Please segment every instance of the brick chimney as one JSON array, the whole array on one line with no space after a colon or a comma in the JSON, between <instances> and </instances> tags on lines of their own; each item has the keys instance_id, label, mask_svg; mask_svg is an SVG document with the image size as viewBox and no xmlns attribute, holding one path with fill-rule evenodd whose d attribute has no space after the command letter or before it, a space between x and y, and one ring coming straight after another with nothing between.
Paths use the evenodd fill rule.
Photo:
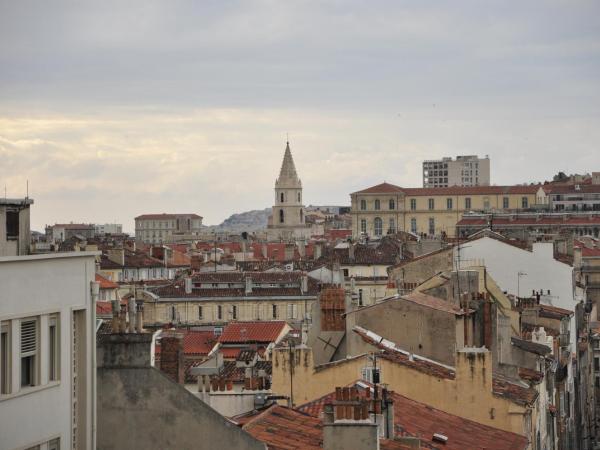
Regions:
<instances>
[{"instance_id":1,"label":"brick chimney","mask_svg":"<svg viewBox=\"0 0 600 450\"><path fill-rule=\"evenodd\" d=\"M180 384L184 384L184 370L183 347L183 334L172 331L165 331L161 337L160 370L174 381Z\"/></svg>"},{"instance_id":2,"label":"brick chimney","mask_svg":"<svg viewBox=\"0 0 600 450\"><path fill-rule=\"evenodd\" d=\"M371 402L369 398L359 398L358 389L353 387L337 387L335 401L324 404L323 425L323 450L379 450L379 443L378 426L370 420L369 407Z\"/></svg>"}]
</instances>

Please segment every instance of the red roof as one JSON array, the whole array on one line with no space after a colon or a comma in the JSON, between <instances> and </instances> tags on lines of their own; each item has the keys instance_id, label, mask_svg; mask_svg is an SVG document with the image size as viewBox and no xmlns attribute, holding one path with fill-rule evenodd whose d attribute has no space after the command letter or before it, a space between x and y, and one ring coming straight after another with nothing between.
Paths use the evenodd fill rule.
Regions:
<instances>
[{"instance_id":1,"label":"red roof","mask_svg":"<svg viewBox=\"0 0 600 450\"><path fill-rule=\"evenodd\" d=\"M512 218L506 217L500 217L494 216L491 222L492 227L503 226L532 226L555 225L563 226L592 225L600 224L600 216L586 216L582 217L576 216L542 216L537 217L533 216L521 217L517 215ZM491 223L487 218L477 217L465 217L457 222L457 226L487 226Z\"/></svg>"},{"instance_id":2,"label":"red roof","mask_svg":"<svg viewBox=\"0 0 600 450\"><path fill-rule=\"evenodd\" d=\"M461 450L466 449L484 448L488 450L523 449L527 448L528 442L526 437L478 423L434 408L428 405L408 398L392 391L387 391L394 404L394 421L396 436L420 437L424 442L425 448L440 448ZM335 393L333 392L325 396L299 407L298 410L315 417L319 417L325 403L335 399ZM434 433L442 434L448 437L448 441L442 445L432 440ZM362 393L366 393L366 385L362 383L356 383Z\"/></svg>"},{"instance_id":3,"label":"red roof","mask_svg":"<svg viewBox=\"0 0 600 450\"><path fill-rule=\"evenodd\" d=\"M353 194L402 193L408 196L424 196L447 195L469 195L522 194L535 194L541 185L526 185L504 186L457 186L433 188L404 188L384 182L378 185L359 191L353 193Z\"/></svg>"},{"instance_id":4,"label":"red roof","mask_svg":"<svg viewBox=\"0 0 600 450\"><path fill-rule=\"evenodd\" d=\"M119 285L96 273L95 276L95 281L100 284L100 289L115 289L119 288Z\"/></svg>"},{"instance_id":5,"label":"red roof","mask_svg":"<svg viewBox=\"0 0 600 450\"><path fill-rule=\"evenodd\" d=\"M323 450L323 427L321 419L309 415L294 409L290 409L279 405L275 405L245 421L243 429L257 439L265 443L269 450ZM396 441L382 439L379 446L383 450L399 450L411 448Z\"/></svg>"},{"instance_id":6,"label":"red roof","mask_svg":"<svg viewBox=\"0 0 600 450\"><path fill-rule=\"evenodd\" d=\"M183 216L187 218L198 219L202 219L202 217L194 213L190 214L172 214L163 213L159 214L145 214L135 217L135 220L141 219L142 220L167 220L176 219Z\"/></svg>"},{"instance_id":7,"label":"red roof","mask_svg":"<svg viewBox=\"0 0 600 450\"><path fill-rule=\"evenodd\" d=\"M581 247L581 253L583 257L599 257L600 255L600 248L595 248Z\"/></svg>"},{"instance_id":8,"label":"red roof","mask_svg":"<svg viewBox=\"0 0 600 450\"><path fill-rule=\"evenodd\" d=\"M110 301L97 301L96 304L96 315L99 316L112 316L112 306Z\"/></svg>"},{"instance_id":9,"label":"red roof","mask_svg":"<svg viewBox=\"0 0 600 450\"><path fill-rule=\"evenodd\" d=\"M275 342L287 325L286 321L249 321L247 322L230 322L223 330L223 332L219 338L219 342L224 343L236 343L259 342L268 343Z\"/></svg>"},{"instance_id":10,"label":"red roof","mask_svg":"<svg viewBox=\"0 0 600 450\"><path fill-rule=\"evenodd\" d=\"M382 193L403 193L403 188L386 182L382 183L360 191L355 192L352 194L359 194Z\"/></svg>"},{"instance_id":11,"label":"red roof","mask_svg":"<svg viewBox=\"0 0 600 450\"><path fill-rule=\"evenodd\" d=\"M187 330L179 329L178 332L183 334L183 349L184 355L206 356L212 349L217 341L213 331L207 331ZM160 344L155 347L155 353L160 355Z\"/></svg>"}]
</instances>

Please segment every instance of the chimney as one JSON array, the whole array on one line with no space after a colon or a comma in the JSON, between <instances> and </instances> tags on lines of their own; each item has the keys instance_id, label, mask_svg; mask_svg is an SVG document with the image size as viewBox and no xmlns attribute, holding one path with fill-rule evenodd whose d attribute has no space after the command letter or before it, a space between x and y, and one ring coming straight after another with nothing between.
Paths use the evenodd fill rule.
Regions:
<instances>
[{"instance_id":1,"label":"chimney","mask_svg":"<svg viewBox=\"0 0 600 450\"><path fill-rule=\"evenodd\" d=\"M252 293L252 278L248 276L246 276L245 281L245 295L248 295Z\"/></svg>"},{"instance_id":2,"label":"chimney","mask_svg":"<svg viewBox=\"0 0 600 450\"><path fill-rule=\"evenodd\" d=\"M165 331L161 337L161 351L160 370L174 381L180 384L184 384L184 371L183 348L183 334L172 331Z\"/></svg>"},{"instance_id":3,"label":"chimney","mask_svg":"<svg viewBox=\"0 0 600 450\"><path fill-rule=\"evenodd\" d=\"M353 242L349 242L349 259L352 261L354 261L355 257L355 243Z\"/></svg>"},{"instance_id":4,"label":"chimney","mask_svg":"<svg viewBox=\"0 0 600 450\"><path fill-rule=\"evenodd\" d=\"M301 278L301 290L302 294L306 294L308 291L308 275L304 274L303 274Z\"/></svg>"},{"instance_id":5,"label":"chimney","mask_svg":"<svg viewBox=\"0 0 600 450\"><path fill-rule=\"evenodd\" d=\"M121 266L125 266L124 255L124 250L125 249L122 248L118 249L109 249L107 252L107 256L109 260Z\"/></svg>"},{"instance_id":6,"label":"chimney","mask_svg":"<svg viewBox=\"0 0 600 450\"><path fill-rule=\"evenodd\" d=\"M143 316L144 304L143 300L136 300L136 321L135 325L136 331L137 333L141 333L144 331L143 324Z\"/></svg>"},{"instance_id":7,"label":"chimney","mask_svg":"<svg viewBox=\"0 0 600 450\"><path fill-rule=\"evenodd\" d=\"M192 281L191 277L188 276L184 278L184 283L185 293L187 294L191 294L192 292Z\"/></svg>"},{"instance_id":8,"label":"chimney","mask_svg":"<svg viewBox=\"0 0 600 450\"><path fill-rule=\"evenodd\" d=\"M358 389L353 387L337 387L335 401L325 404L323 419L323 450L379 450L379 444L378 425L371 421L369 413L370 399L361 399L358 394Z\"/></svg>"},{"instance_id":9,"label":"chimney","mask_svg":"<svg viewBox=\"0 0 600 450\"><path fill-rule=\"evenodd\" d=\"M268 248L266 243L263 243L261 247L262 252L262 256L264 259L268 259Z\"/></svg>"},{"instance_id":10,"label":"chimney","mask_svg":"<svg viewBox=\"0 0 600 450\"><path fill-rule=\"evenodd\" d=\"M298 251L301 258L305 258L306 254L306 243L304 239L302 239L297 242Z\"/></svg>"},{"instance_id":11,"label":"chimney","mask_svg":"<svg viewBox=\"0 0 600 450\"><path fill-rule=\"evenodd\" d=\"M135 332L136 315L136 301L135 297L131 296L128 301L128 319L127 330L130 334Z\"/></svg>"},{"instance_id":12,"label":"chimney","mask_svg":"<svg viewBox=\"0 0 600 450\"><path fill-rule=\"evenodd\" d=\"M320 243L315 243L314 248L314 258L315 260L320 258L322 255L322 244Z\"/></svg>"}]
</instances>

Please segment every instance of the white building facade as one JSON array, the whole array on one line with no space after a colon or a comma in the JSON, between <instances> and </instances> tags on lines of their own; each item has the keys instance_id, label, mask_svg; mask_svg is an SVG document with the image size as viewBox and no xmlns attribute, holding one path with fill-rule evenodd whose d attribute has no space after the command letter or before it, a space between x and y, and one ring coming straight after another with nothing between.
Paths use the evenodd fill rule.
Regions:
<instances>
[{"instance_id":1,"label":"white building facade","mask_svg":"<svg viewBox=\"0 0 600 450\"><path fill-rule=\"evenodd\" d=\"M57 449L95 449L95 328L95 298L98 294L95 279L95 252L75 252L0 258L0 448L9 450L24 449L52 450Z\"/></svg>"},{"instance_id":2,"label":"white building facade","mask_svg":"<svg viewBox=\"0 0 600 450\"><path fill-rule=\"evenodd\" d=\"M490 162L489 157L481 158L475 155L464 155L462 156L457 156L455 161L450 157L445 157L439 160L428 160L423 162L423 187L427 188L432 187L467 186L490 186Z\"/></svg>"}]
</instances>

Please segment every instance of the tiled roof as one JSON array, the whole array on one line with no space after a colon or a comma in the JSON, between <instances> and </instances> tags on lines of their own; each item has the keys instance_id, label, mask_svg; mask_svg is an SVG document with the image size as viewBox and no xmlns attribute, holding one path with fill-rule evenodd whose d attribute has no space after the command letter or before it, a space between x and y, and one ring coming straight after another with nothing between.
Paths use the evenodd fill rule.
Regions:
<instances>
[{"instance_id":1,"label":"tiled roof","mask_svg":"<svg viewBox=\"0 0 600 450\"><path fill-rule=\"evenodd\" d=\"M519 375L520 378L529 382L534 383L539 383L542 379L543 381L544 374L541 372L534 370L520 367L518 371Z\"/></svg>"},{"instance_id":2,"label":"tiled roof","mask_svg":"<svg viewBox=\"0 0 600 450\"><path fill-rule=\"evenodd\" d=\"M100 289L115 289L119 288L119 285L96 273L95 276L95 281L100 284L99 285Z\"/></svg>"},{"instance_id":3,"label":"tiled roof","mask_svg":"<svg viewBox=\"0 0 600 450\"><path fill-rule=\"evenodd\" d=\"M354 192L353 194L361 194L382 193L402 193L404 188L385 182L380 184L367 188L363 190Z\"/></svg>"},{"instance_id":4,"label":"tiled roof","mask_svg":"<svg viewBox=\"0 0 600 450\"><path fill-rule=\"evenodd\" d=\"M244 297L299 297L303 296L312 297L316 296L318 292L318 286L316 282L309 281L309 292L303 293L300 288L281 288L277 287L269 288L261 288L253 287L252 292L246 295L244 288L201 288L203 289L194 288L191 293L186 293L182 283L178 282L152 290L153 293L162 298L212 298L235 297L243 298Z\"/></svg>"},{"instance_id":5,"label":"tiled roof","mask_svg":"<svg viewBox=\"0 0 600 450\"><path fill-rule=\"evenodd\" d=\"M464 315L465 313L464 309L459 308L452 303L448 301L419 292L414 291L406 295L399 297L400 300L405 300L424 306L441 311L449 313L456 315Z\"/></svg>"},{"instance_id":6,"label":"tiled roof","mask_svg":"<svg viewBox=\"0 0 600 450\"><path fill-rule=\"evenodd\" d=\"M418 355L414 355L399 348L394 344L369 331L357 326L352 329L356 333L366 342L382 350L380 357L395 363L406 366L418 371L440 378L451 379L455 379L455 369L450 367Z\"/></svg>"},{"instance_id":7,"label":"tiled roof","mask_svg":"<svg viewBox=\"0 0 600 450\"><path fill-rule=\"evenodd\" d=\"M173 220L183 216L188 217L194 219L202 219L202 217L194 213L190 214L172 214L162 213L160 214L145 214L135 217L135 220Z\"/></svg>"},{"instance_id":8,"label":"tiled roof","mask_svg":"<svg viewBox=\"0 0 600 450\"><path fill-rule=\"evenodd\" d=\"M518 385L498 375L494 375L493 380L493 393L498 396L503 397L523 406L530 405L535 401L538 395L537 391L534 389Z\"/></svg>"},{"instance_id":9,"label":"tiled roof","mask_svg":"<svg viewBox=\"0 0 600 450\"><path fill-rule=\"evenodd\" d=\"M109 259L107 255L103 254L100 257L100 270L121 269L123 266Z\"/></svg>"},{"instance_id":10,"label":"tiled roof","mask_svg":"<svg viewBox=\"0 0 600 450\"><path fill-rule=\"evenodd\" d=\"M511 344L525 351L532 353L542 356L549 354L552 350L546 345L541 344L534 342L522 339L515 337L511 337Z\"/></svg>"},{"instance_id":11,"label":"tiled roof","mask_svg":"<svg viewBox=\"0 0 600 450\"><path fill-rule=\"evenodd\" d=\"M396 436L419 437L422 441L422 448L431 449L443 448L451 450L477 449L496 450L522 450L528 447L527 438L523 436L491 427L439 410L428 405L408 398L392 391L387 391L394 404L394 423ZM320 417L324 404L328 401L334 400L336 394L333 392L325 396L297 408L297 409L314 417ZM443 445L438 442L434 442L432 438L434 433L442 434L448 437L448 441ZM355 386L364 391L367 387L366 383L356 383Z\"/></svg>"},{"instance_id":12,"label":"tiled roof","mask_svg":"<svg viewBox=\"0 0 600 450\"><path fill-rule=\"evenodd\" d=\"M558 319L559 320L565 317L573 316L574 312L569 310L549 305L539 304L539 311L541 317Z\"/></svg>"},{"instance_id":13,"label":"tiled roof","mask_svg":"<svg viewBox=\"0 0 600 450\"><path fill-rule=\"evenodd\" d=\"M220 343L248 343L250 342L265 343L275 342L287 325L286 321L249 321L247 322L231 322L224 328L219 340Z\"/></svg>"},{"instance_id":14,"label":"tiled roof","mask_svg":"<svg viewBox=\"0 0 600 450\"><path fill-rule=\"evenodd\" d=\"M177 332L183 334L183 351L184 355L193 356L206 356L210 352L217 340L217 337L215 336L213 331L204 331L192 330L178 329ZM161 347L158 340L155 350L156 355L161 353Z\"/></svg>"},{"instance_id":15,"label":"tiled roof","mask_svg":"<svg viewBox=\"0 0 600 450\"><path fill-rule=\"evenodd\" d=\"M110 301L97 301L96 304L96 315L99 316L111 316L112 318L112 305Z\"/></svg>"},{"instance_id":16,"label":"tiled roof","mask_svg":"<svg viewBox=\"0 0 600 450\"><path fill-rule=\"evenodd\" d=\"M323 427L321 419L309 415L294 409L290 409L279 405L274 405L246 421L242 428L257 439L265 443L269 450L323 450ZM410 448L396 441L382 439L379 446L383 450L406 450Z\"/></svg>"},{"instance_id":17,"label":"tiled roof","mask_svg":"<svg viewBox=\"0 0 600 450\"><path fill-rule=\"evenodd\" d=\"M304 273L298 271L288 272L247 272L231 271L229 272L203 272L194 274L193 279L194 283L243 283L247 277L251 278L253 282L262 283L286 283L299 282L303 274Z\"/></svg>"},{"instance_id":18,"label":"tiled roof","mask_svg":"<svg viewBox=\"0 0 600 450\"><path fill-rule=\"evenodd\" d=\"M549 194L565 194L572 193L576 194L581 193L600 193L600 185L594 184L575 183L570 185L548 185L544 186L544 190ZM576 185L578 185L580 189L576 189Z\"/></svg>"},{"instance_id":19,"label":"tiled roof","mask_svg":"<svg viewBox=\"0 0 600 450\"><path fill-rule=\"evenodd\" d=\"M581 247L581 253L583 257L599 257L600 255L600 248L595 248ZM600 218L599 216L598 221L600 224Z\"/></svg>"},{"instance_id":20,"label":"tiled roof","mask_svg":"<svg viewBox=\"0 0 600 450\"><path fill-rule=\"evenodd\" d=\"M82 224L70 223L68 224L56 224L52 226L66 229L80 230L81 229L91 230L94 230L95 228L93 224Z\"/></svg>"},{"instance_id":21,"label":"tiled roof","mask_svg":"<svg viewBox=\"0 0 600 450\"><path fill-rule=\"evenodd\" d=\"M500 195L505 194L535 194L541 185L532 185L522 186L516 185L514 186L458 186L434 188L404 188L404 191L407 196L424 196L447 195L492 195L496 194Z\"/></svg>"},{"instance_id":22,"label":"tiled roof","mask_svg":"<svg viewBox=\"0 0 600 450\"><path fill-rule=\"evenodd\" d=\"M578 217L568 216L564 217L556 216L542 216L536 217L528 215L524 217L517 215L512 218L502 216L498 217L494 216L492 223L493 227L512 227L555 225L564 227L569 226L577 226L594 225L600 223L600 216L592 216ZM460 227L473 226L487 226L489 222L487 218L477 217L465 217L456 223Z\"/></svg>"}]
</instances>

